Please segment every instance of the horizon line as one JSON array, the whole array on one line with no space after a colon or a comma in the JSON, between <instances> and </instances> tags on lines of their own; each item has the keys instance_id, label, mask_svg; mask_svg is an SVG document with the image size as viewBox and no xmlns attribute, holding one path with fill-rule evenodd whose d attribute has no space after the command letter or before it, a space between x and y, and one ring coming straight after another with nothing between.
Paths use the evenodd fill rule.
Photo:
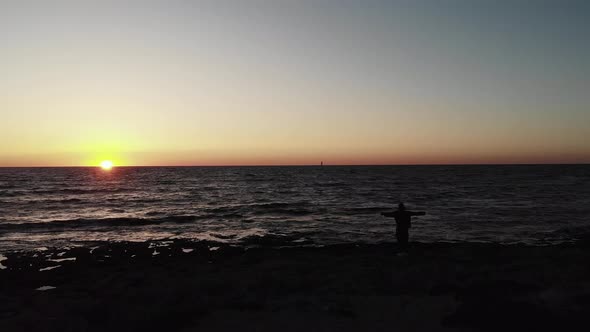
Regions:
<instances>
[{"instance_id":1,"label":"horizon line","mask_svg":"<svg viewBox=\"0 0 590 332\"><path fill-rule=\"evenodd\" d=\"M148 167L161 168L202 167L335 167L333 166L340 167L365 166L369 167L376 166L502 166L523 165L521 166L532 165L590 165L590 162L564 163L555 162L541 163L528 163L524 162L522 163L456 163L408 164L254 164L250 165L246 164L235 164L203 165L122 165L120 166L114 165L113 168L131 168L135 167L142 168L150 168ZM100 168L100 165L55 165L53 166L0 166L0 168Z\"/></svg>"}]
</instances>

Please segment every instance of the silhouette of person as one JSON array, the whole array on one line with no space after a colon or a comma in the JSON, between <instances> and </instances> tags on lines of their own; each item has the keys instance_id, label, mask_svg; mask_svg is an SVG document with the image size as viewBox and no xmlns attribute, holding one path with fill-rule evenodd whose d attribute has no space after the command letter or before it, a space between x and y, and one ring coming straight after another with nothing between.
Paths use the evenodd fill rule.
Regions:
<instances>
[{"instance_id":1,"label":"silhouette of person","mask_svg":"<svg viewBox=\"0 0 590 332\"><path fill-rule=\"evenodd\" d=\"M397 210L392 212L383 212L382 215L386 217L393 217L396 222L396 236L400 250L402 251L406 251L408 247L409 235L409 228L411 228L411 216L421 216L427 214L424 212L415 212L406 210L404 203L399 203Z\"/></svg>"}]
</instances>

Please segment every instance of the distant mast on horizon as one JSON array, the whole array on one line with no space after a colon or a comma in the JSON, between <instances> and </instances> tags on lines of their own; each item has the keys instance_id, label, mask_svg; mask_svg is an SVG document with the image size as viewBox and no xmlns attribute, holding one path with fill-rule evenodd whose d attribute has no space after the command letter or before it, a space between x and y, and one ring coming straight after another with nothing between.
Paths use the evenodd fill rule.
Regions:
<instances>
[{"instance_id":1,"label":"distant mast on horizon","mask_svg":"<svg viewBox=\"0 0 590 332\"><path fill-rule=\"evenodd\" d=\"M323 162L322 160L320 166L323 166Z\"/></svg>"}]
</instances>

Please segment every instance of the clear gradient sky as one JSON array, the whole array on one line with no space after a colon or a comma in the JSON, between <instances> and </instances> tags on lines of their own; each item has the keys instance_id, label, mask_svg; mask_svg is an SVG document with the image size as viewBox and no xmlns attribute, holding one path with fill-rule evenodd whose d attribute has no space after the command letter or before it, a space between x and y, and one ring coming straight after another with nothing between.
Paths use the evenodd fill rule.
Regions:
<instances>
[{"instance_id":1,"label":"clear gradient sky","mask_svg":"<svg viewBox=\"0 0 590 332\"><path fill-rule=\"evenodd\" d=\"M590 1L438 1L374 1L370 0L260 1L120 1L0 0L0 166L95 165L107 158L119 165L186 165L329 164L526 163L590 162Z\"/></svg>"}]
</instances>

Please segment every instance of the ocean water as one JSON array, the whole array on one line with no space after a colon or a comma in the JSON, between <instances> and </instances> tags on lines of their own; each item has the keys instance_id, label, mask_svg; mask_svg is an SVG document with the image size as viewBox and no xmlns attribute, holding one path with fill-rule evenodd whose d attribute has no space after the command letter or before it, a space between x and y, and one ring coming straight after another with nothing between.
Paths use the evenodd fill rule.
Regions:
<instances>
[{"instance_id":1,"label":"ocean water","mask_svg":"<svg viewBox=\"0 0 590 332\"><path fill-rule=\"evenodd\" d=\"M380 212L391 210L402 200L410 210L427 211L427 216L414 218L410 240L424 242L454 241L512 243L542 245L567 242L590 237L590 165L537 165L467 166L365 166L287 167L121 167L106 171L99 168L0 168L0 249L16 250L47 246L51 247L88 245L97 241L141 241L157 239L185 239L204 240L241 245L278 245L291 246L322 245L338 243L379 243L394 241L394 220L380 216Z\"/></svg>"}]
</instances>

